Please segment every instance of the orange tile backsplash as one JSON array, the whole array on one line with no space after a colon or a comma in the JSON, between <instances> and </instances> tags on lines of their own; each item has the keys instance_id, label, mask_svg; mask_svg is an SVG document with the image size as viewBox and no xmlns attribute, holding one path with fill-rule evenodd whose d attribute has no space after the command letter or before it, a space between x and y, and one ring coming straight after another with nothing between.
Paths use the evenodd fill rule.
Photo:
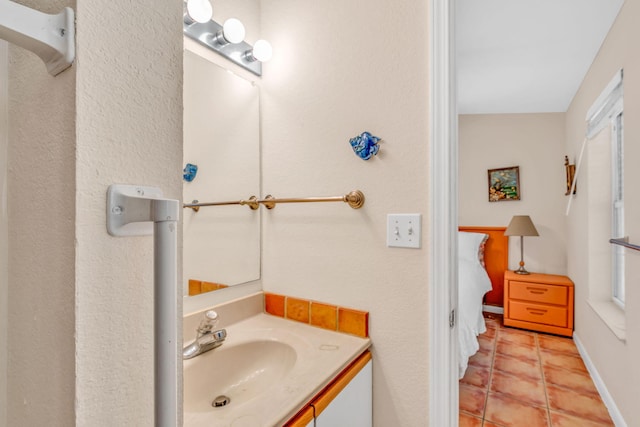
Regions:
<instances>
[{"instance_id":1,"label":"orange tile backsplash","mask_svg":"<svg viewBox=\"0 0 640 427\"><path fill-rule=\"evenodd\" d=\"M309 324L318 327L359 336L365 338L369 336L368 331L368 312L361 311L337 306L319 302L269 293L265 293L265 312L269 314Z\"/></svg>"},{"instance_id":2,"label":"orange tile backsplash","mask_svg":"<svg viewBox=\"0 0 640 427\"><path fill-rule=\"evenodd\" d=\"M338 311L336 306L315 302L311 302L310 321L311 325L320 327L326 329L333 330L337 330L337 321Z\"/></svg>"},{"instance_id":3,"label":"orange tile backsplash","mask_svg":"<svg viewBox=\"0 0 640 427\"><path fill-rule=\"evenodd\" d=\"M228 285L217 283L202 281L193 279L189 279L189 296L197 295L203 293L221 289L226 288Z\"/></svg>"},{"instance_id":4,"label":"orange tile backsplash","mask_svg":"<svg viewBox=\"0 0 640 427\"><path fill-rule=\"evenodd\" d=\"M356 310L340 307L338 310L338 329L339 331L363 337L368 337L368 312L364 312Z\"/></svg>"},{"instance_id":5,"label":"orange tile backsplash","mask_svg":"<svg viewBox=\"0 0 640 427\"><path fill-rule=\"evenodd\" d=\"M297 321L305 323L309 323L309 312L310 302L306 300L299 299L291 297L286 297L286 318Z\"/></svg>"},{"instance_id":6,"label":"orange tile backsplash","mask_svg":"<svg viewBox=\"0 0 640 427\"><path fill-rule=\"evenodd\" d=\"M285 317L285 297L281 295L265 293L265 312L277 316L281 317Z\"/></svg>"}]
</instances>

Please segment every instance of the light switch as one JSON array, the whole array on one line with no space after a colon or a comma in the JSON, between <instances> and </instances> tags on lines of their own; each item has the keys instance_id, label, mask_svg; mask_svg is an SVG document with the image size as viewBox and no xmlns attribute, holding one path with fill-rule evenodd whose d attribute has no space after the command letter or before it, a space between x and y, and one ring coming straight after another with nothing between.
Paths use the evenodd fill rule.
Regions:
<instances>
[{"instance_id":1,"label":"light switch","mask_svg":"<svg viewBox=\"0 0 640 427\"><path fill-rule=\"evenodd\" d=\"M421 248L421 214L387 214L387 247Z\"/></svg>"}]
</instances>

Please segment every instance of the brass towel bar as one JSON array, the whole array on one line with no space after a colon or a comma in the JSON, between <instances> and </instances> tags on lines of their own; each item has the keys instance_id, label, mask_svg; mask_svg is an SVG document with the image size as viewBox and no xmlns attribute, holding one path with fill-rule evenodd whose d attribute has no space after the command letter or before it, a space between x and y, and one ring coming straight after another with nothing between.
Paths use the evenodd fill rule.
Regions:
<instances>
[{"instance_id":1,"label":"brass towel bar","mask_svg":"<svg viewBox=\"0 0 640 427\"><path fill-rule=\"evenodd\" d=\"M264 199L259 200L256 196L251 196L248 200L244 200L223 202L213 202L201 203L196 200L189 204L183 204L183 208L189 208L198 213L200 207L213 206L236 205L247 205L253 210L257 210L262 203L268 209L273 209L277 203L302 203L325 202L344 202L349 204L353 209L357 209L363 206L365 201L365 195L359 190L354 190L343 196L323 197L295 198L286 198L278 199L268 194Z\"/></svg>"},{"instance_id":2,"label":"brass towel bar","mask_svg":"<svg viewBox=\"0 0 640 427\"><path fill-rule=\"evenodd\" d=\"M632 244L628 242L628 237L623 237L625 238L617 239L611 239L610 238L609 243L618 245L631 249L638 251L640 251L640 246Z\"/></svg>"}]
</instances>

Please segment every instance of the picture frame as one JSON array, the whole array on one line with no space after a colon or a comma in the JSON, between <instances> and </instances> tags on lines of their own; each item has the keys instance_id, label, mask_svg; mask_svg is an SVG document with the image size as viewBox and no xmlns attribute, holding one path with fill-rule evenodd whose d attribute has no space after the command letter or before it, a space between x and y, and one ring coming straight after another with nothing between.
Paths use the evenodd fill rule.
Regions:
<instances>
[{"instance_id":1,"label":"picture frame","mask_svg":"<svg viewBox=\"0 0 640 427\"><path fill-rule=\"evenodd\" d=\"M513 201L520 200L521 196L519 177L519 166L510 166L512 167L507 167L488 170L488 198L489 202L508 201Z\"/></svg>"}]
</instances>

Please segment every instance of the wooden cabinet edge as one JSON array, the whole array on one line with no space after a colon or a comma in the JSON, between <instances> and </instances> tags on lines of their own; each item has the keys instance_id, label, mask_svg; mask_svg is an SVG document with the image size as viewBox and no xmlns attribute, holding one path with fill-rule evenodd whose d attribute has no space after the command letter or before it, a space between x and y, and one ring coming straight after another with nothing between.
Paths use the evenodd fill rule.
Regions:
<instances>
[{"instance_id":1,"label":"wooden cabinet edge","mask_svg":"<svg viewBox=\"0 0 640 427\"><path fill-rule=\"evenodd\" d=\"M368 349L348 366L308 403L290 420L283 427L306 427L314 418L314 407L316 419L333 400L366 365L372 358L370 351Z\"/></svg>"},{"instance_id":2,"label":"wooden cabinet edge","mask_svg":"<svg viewBox=\"0 0 640 427\"><path fill-rule=\"evenodd\" d=\"M285 424L284 423L284 427L305 427L314 420L314 412L312 407L307 404L300 412Z\"/></svg>"}]
</instances>

